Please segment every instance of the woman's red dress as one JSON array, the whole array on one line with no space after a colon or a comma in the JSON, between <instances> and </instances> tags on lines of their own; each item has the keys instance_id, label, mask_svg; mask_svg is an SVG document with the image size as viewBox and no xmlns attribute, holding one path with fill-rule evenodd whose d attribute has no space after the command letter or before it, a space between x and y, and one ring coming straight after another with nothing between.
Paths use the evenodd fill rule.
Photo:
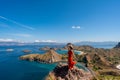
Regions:
<instances>
[{"instance_id":1,"label":"woman's red dress","mask_svg":"<svg viewBox=\"0 0 120 80\"><path fill-rule=\"evenodd\" d=\"M70 69L74 68L73 67L76 63L77 62L73 61L73 53L70 49L68 52L68 68Z\"/></svg>"}]
</instances>

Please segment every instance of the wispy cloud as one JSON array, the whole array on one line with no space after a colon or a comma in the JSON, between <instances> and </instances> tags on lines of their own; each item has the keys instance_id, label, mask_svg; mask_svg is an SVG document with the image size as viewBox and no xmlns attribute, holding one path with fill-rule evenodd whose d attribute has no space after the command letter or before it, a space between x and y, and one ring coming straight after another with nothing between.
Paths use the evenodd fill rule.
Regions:
<instances>
[{"instance_id":1,"label":"wispy cloud","mask_svg":"<svg viewBox=\"0 0 120 80\"><path fill-rule=\"evenodd\" d=\"M16 40L10 39L0 39L0 42L14 42Z\"/></svg>"},{"instance_id":2,"label":"wispy cloud","mask_svg":"<svg viewBox=\"0 0 120 80\"><path fill-rule=\"evenodd\" d=\"M23 24L19 23L15 21L2 16L0 16L0 18L10 22L20 26L21 27L31 30L34 30L34 28Z\"/></svg>"},{"instance_id":3,"label":"wispy cloud","mask_svg":"<svg viewBox=\"0 0 120 80\"><path fill-rule=\"evenodd\" d=\"M35 40L35 42L58 42L55 40Z\"/></svg>"},{"instance_id":4,"label":"wispy cloud","mask_svg":"<svg viewBox=\"0 0 120 80\"><path fill-rule=\"evenodd\" d=\"M10 38L0 38L0 42L18 42L23 43L24 41L14 39Z\"/></svg>"},{"instance_id":5,"label":"wispy cloud","mask_svg":"<svg viewBox=\"0 0 120 80\"><path fill-rule=\"evenodd\" d=\"M72 29L80 29L82 27L78 26L72 26Z\"/></svg>"},{"instance_id":6,"label":"wispy cloud","mask_svg":"<svg viewBox=\"0 0 120 80\"><path fill-rule=\"evenodd\" d=\"M25 37L31 37L33 35L27 34L9 34L13 36Z\"/></svg>"}]
</instances>

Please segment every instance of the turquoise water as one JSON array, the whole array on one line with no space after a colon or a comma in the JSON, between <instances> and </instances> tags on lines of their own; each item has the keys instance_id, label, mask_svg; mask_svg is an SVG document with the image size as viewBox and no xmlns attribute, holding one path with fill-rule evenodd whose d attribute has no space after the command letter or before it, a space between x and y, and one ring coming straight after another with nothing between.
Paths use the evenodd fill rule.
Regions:
<instances>
[{"instance_id":1,"label":"turquoise water","mask_svg":"<svg viewBox=\"0 0 120 80\"><path fill-rule=\"evenodd\" d=\"M40 80L44 79L44 78L49 72L50 71L54 68L56 64L45 64L34 62L25 61L19 60L19 56L24 55L22 54L26 54L22 52L22 50L27 49L32 49L34 51L39 52L36 50L38 49L34 47L36 46L20 46L22 47L15 46L17 47L13 46L11 47L0 47L0 51L1 49L0 54L0 80ZM11 48L15 50L12 52L8 52L4 51L8 48ZM42 54L42 51L38 51L41 52Z\"/></svg>"},{"instance_id":2,"label":"turquoise water","mask_svg":"<svg viewBox=\"0 0 120 80\"><path fill-rule=\"evenodd\" d=\"M44 46L0 46L0 80L44 80L45 76L56 66L56 62L55 64L46 64L34 62L25 61L19 60L19 58L20 56L26 54L22 52L22 50L27 49L32 50L32 53L38 53L42 54L46 52L44 51L40 51L39 48ZM7 48L11 48L15 50L12 52L7 52L6 49L9 49ZM78 67L83 69L86 70L81 64L77 64ZM68 52L66 51L56 51L61 54L66 53ZM80 52L76 52L74 53L78 53Z\"/></svg>"},{"instance_id":3,"label":"turquoise water","mask_svg":"<svg viewBox=\"0 0 120 80\"><path fill-rule=\"evenodd\" d=\"M56 52L60 53L61 54L67 54L68 50L57 50ZM75 55L76 54L80 54L80 51L74 50Z\"/></svg>"}]
</instances>

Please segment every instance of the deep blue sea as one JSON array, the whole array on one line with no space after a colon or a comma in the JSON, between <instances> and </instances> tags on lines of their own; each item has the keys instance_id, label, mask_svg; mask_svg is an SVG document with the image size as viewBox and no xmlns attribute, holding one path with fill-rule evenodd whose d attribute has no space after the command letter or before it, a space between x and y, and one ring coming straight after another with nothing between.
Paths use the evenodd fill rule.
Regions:
<instances>
[{"instance_id":1,"label":"deep blue sea","mask_svg":"<svg viewBox=\"0 0 120 80\"><path fill-rule=\"evenodd\" d=\"M0 46L0 80L44 80L45 76L57 65L57 63L51 64L46 64L34 62L25 61L19 60L19 57L22 55L27 54L21 51L27 49L32 50L32 53L38 53L42 54L46 52L44 51L40 51L39 48L42 47L46 46L47 45L35 46L37 45L33 45L31 46ZM93 47L102 48L110 48L114 47L114 45L110 45L98 46L97 45ZM15 50L11 52L6 51L6 49L8 49L11 48ZM78 67L84 69L85 69L84 66L83 66L80 64L78 64ZM61 54L66 53L66 51L56 51ZM60 44L60 46L58 45L56 46L62 47ZM49 45L51 47L55 47L50 45Z\"/></svg>"}]
</instances>

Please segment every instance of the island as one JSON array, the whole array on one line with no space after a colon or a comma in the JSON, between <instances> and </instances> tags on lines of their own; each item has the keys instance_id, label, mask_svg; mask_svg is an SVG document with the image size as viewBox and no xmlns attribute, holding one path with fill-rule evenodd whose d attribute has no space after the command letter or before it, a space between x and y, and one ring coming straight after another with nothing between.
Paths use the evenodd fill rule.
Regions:
<instances>
[{"instance_id":1,"label":"island","mask_svg":"<svg viewBox=\"0 0 120 80\"><path fill-rule=\"evenodd\" d=\"M85 71L84 74L86 75L88 74L93 76L89 79L86 80L105 80L107 79L120 80L120 66L119 68L120 64L120 46L119 48L120 43L119 43L113 48L109 49L99 48L95 48L91 46L88 45L78 46L73 45L75 51L76 50L84 52L85 53L81 55L75 54L77 58L77 62L82 64L90 71L88 72L87 73L87 74L86 73ZM42 54L37 54L39 53L34 54L30 54L21 56L20 59L25 60L41 62L46 63L52 63L56 62L67 61L67 54L59 54L53 49L49 49L46 53ZM72 73L72 72L67 69L67 64L64 64L56 66L54 70L50 72L46 78L46 80L52 80L47 78L53 78L53 79L55 78L59 80L69 80L70 76L68 77L67 75L68 75L71 74L71 79L72 80L72 78L75 78L75 80L79 80L78 77L82 80L80 77L82 77L78 75L77 76ZM82 75L83 71L82 73L81 69L79 73L79 70L78 69L75 65L73 72L77 69L79 74L80 72ZM62 48L57 49L60 50L66 50L67 48L66 46ZM63 73L63 74L67 74L66 75L64 75L62 75L62 72L59 73L60 70L61 72L62 69ZM68 71L64 72L63 69ZM77 74L76 72L78 72L76 71L75 74ZM57 70L58 72L56 72Z\"/></svg>"},{"instance_id":2,"label":"island","mask_svg":"<svg viewBox=\"0 0 120 80\"><path fill-rule=\"evenodd\" d=\"M29 54L21 56L20 59L22 60L35 61L45 63L52 63L62 61L62 55L61 55L56 52L55 51L55 50L51 48L52 49L50 49L44 54L37 54L39 53L33 54Z\"/></svg>"}]
</instances>

